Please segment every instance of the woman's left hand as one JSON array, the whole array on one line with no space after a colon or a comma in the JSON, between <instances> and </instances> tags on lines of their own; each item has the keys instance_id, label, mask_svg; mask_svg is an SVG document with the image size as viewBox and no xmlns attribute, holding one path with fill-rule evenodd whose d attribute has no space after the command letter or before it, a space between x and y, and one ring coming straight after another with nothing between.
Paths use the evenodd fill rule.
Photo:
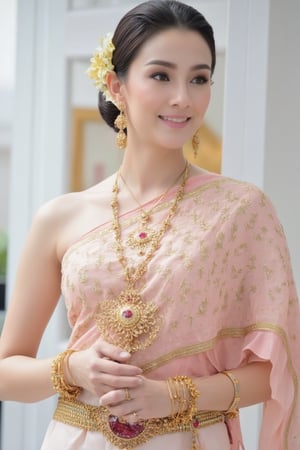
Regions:
<instances>
[{"instance_id":1,"label":"woman's left hand","mask_svg":"<svg viewBox=\"0 0 300 450\"><path fill-rule=\"evenodd\" d=\"M106 406L112 415L123 418L130 423L136 422L141 419L158 418L170 415L171 411L171 406L166 381L148 379L142 376L137 376L143 381L138 387L127 389L112 390L101 397L100 402L101 406Z\"/></svg>"}]
</instances>

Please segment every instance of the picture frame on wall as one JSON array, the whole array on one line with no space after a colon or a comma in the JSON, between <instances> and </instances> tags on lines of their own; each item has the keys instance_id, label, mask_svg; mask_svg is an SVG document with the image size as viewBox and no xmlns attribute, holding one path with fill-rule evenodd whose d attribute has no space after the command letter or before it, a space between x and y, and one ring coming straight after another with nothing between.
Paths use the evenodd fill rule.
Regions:
<instances>
[{"instance_id":1,"label":"picture frame on wall","mask_svg":"<svg viewBox=\"0 0 300 450\"><path fill-rule=\"evenodd\" d=\"M115 142L116 133L103 121L97 109L83 108L74 108L72 112L71 166L70 187L71 191L80 191L86 189L99 182L116 171L119 167L124 153L116 147Z\"/></svg>"}]
</instances>

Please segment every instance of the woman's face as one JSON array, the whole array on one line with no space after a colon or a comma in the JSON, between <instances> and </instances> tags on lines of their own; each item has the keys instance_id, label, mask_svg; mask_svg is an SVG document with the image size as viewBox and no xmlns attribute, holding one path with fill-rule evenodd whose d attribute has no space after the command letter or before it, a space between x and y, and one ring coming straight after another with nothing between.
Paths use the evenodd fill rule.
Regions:
<instances>
[{"instance_id":1,"label":"woman's face","mask_svg":"<svg viewBox=\"0 0 300 450\"><path fill-rule=\"evenodd\" d=\"M121 93L124 100L128 122L128 144L180 149L187 142L200 126L210 100L211 68L212 59L210 50L206 42L197 32L181 29L170 29L159 33L145 42L130 67L126 78L121 87Z\"/></svg>"}]
</instances>

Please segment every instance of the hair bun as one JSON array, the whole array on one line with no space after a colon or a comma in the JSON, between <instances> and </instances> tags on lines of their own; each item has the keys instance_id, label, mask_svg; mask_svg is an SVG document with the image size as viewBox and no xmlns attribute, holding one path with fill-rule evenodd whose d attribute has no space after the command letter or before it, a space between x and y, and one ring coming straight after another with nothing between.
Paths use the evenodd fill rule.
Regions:
<instances>
[{"instance_id":1,"label":"hair bun","mask_svg":"<svg viewBox=\"0 0 300 450\"><path fill-rule=\"evenodd\" d=\"M120 112L118 108L110 101L106 101L105 97L101 91L99 91L98 98L98 108L101 116L106 123L112 128L116 131L118 131L117 130L114 124L115 121Z\"/></svg>"}]
</instances>

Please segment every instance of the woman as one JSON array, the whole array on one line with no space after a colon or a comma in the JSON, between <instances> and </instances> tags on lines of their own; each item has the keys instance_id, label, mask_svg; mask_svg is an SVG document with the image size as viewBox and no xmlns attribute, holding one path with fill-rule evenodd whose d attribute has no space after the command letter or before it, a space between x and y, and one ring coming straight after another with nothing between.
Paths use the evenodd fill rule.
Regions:
<instances>
[{"instance_id":1,"label":"woman","mask_svg":"<svg viewBox=\"0 0 300 450\"><path fill-rule=\"evenodd\" d=\"M57 393L61 396L41 449L164 449L243 450L238 413L240 407L261 402L265 403L259 450L299 450L299 403L297 397L299 366L296 351L299 340L299 307L283 232L270 202L255 186L210 173L186 163L181 148L197 132L209 103L211 84L215 63L215 49L212 29L203 16L192 8L179 2L155 0L138 5L122 18L111 40L106 37L94 56L89 74L99 88L99 109L104 120L117 131L117 144L126 150L118 173L86 191L64 195L46 204L35 217L21 260L1 341L0 390L2 400L34 402ZM67 350L54 358L38 360L36 355L42 334L59 298L62 289L72 330Z\"/></svg>"}]
</instances>

